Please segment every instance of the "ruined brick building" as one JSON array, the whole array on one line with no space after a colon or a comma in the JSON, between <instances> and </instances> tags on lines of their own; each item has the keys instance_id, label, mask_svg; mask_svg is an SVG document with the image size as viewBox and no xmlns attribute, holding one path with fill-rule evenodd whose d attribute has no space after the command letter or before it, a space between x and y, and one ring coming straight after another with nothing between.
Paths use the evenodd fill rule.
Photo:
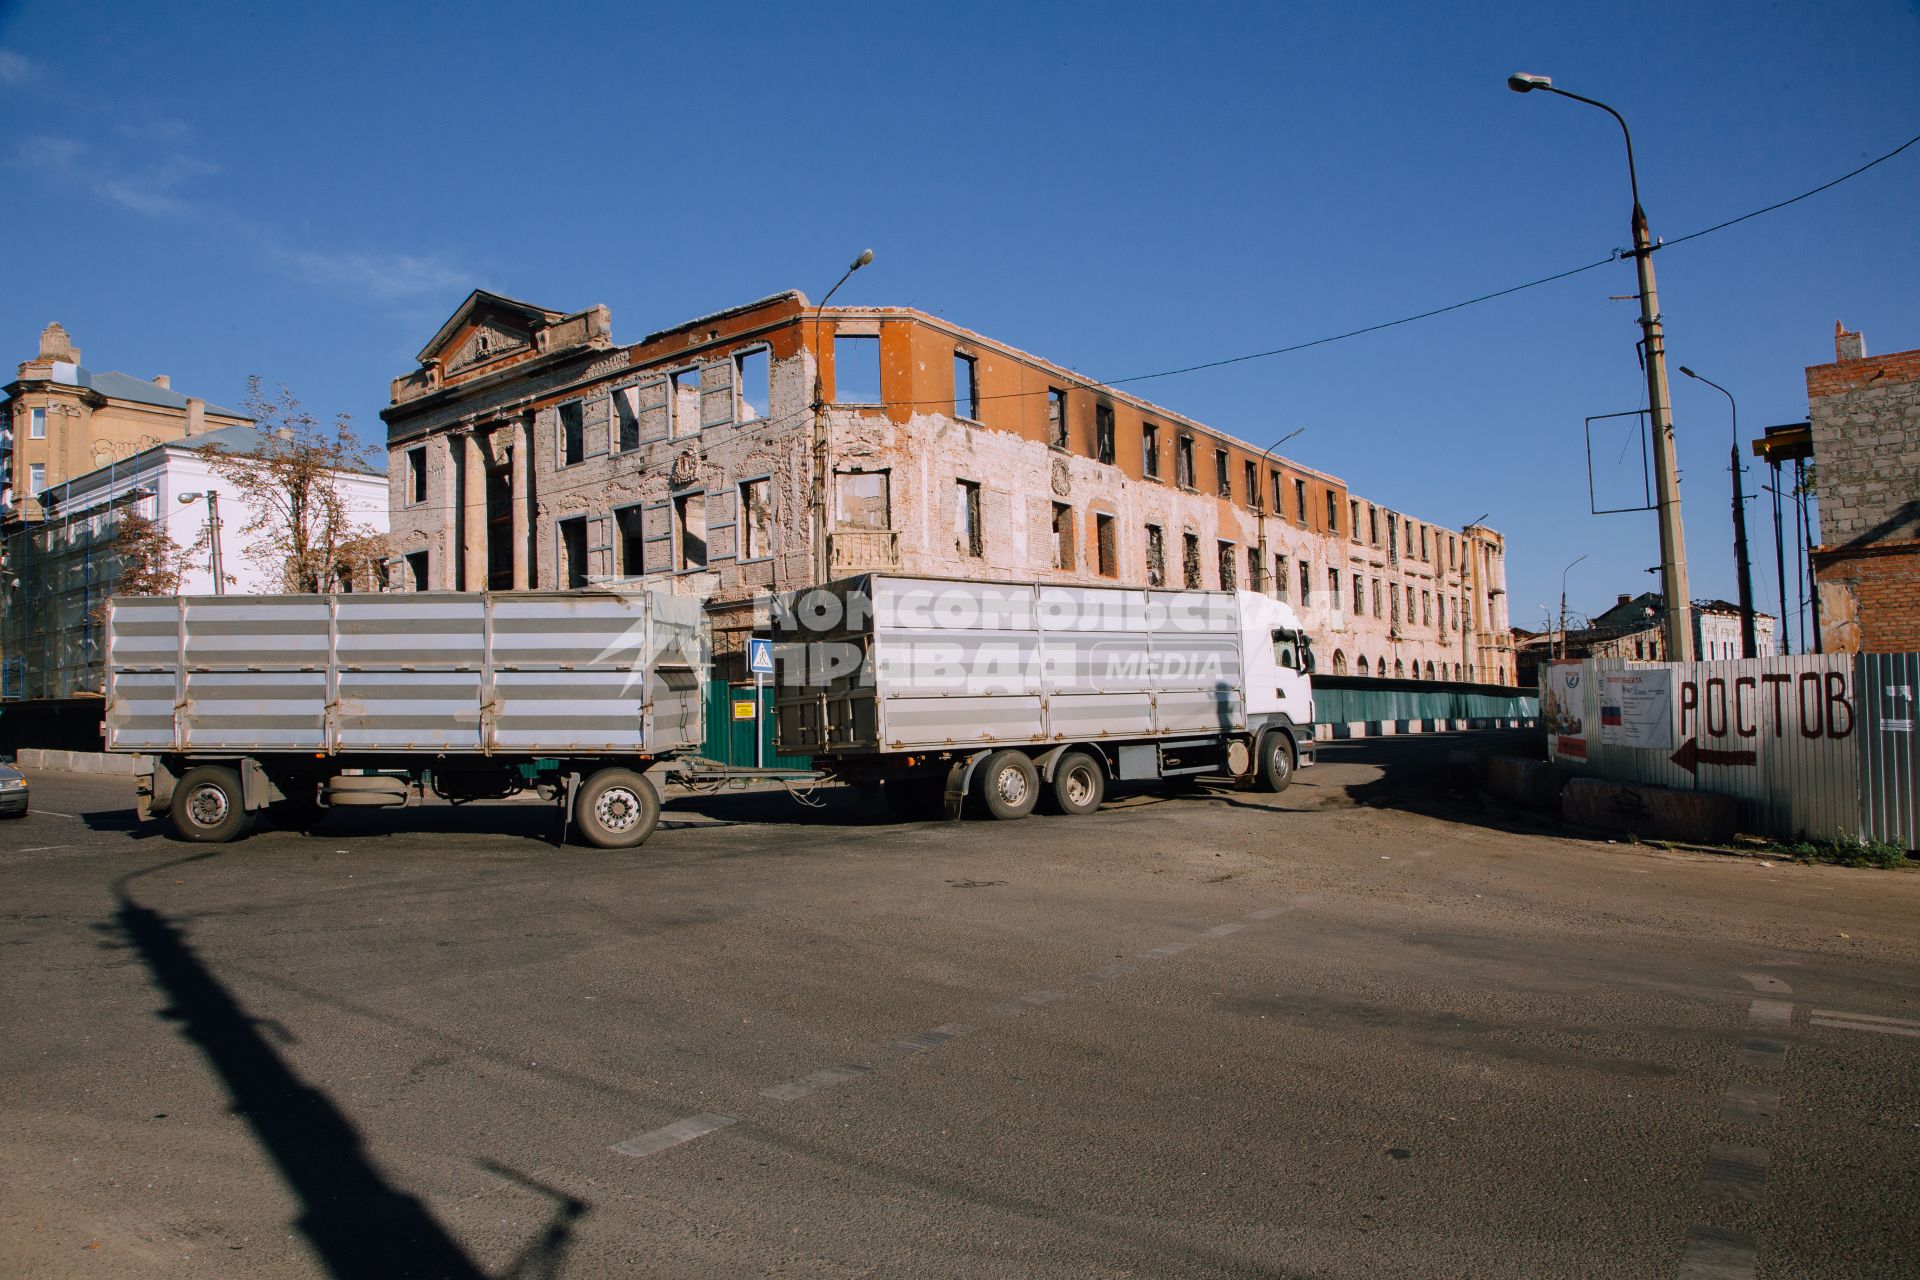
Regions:
<instances>
[{"instance_id":1,"label":"ruined brick building","mask_svg":"<svg viewBox=\"0 0 1920 1280\"><path fill-rule=\"evenodd\" d=\"M639 579L709 600L723 675L766 610L766 593L876 568L944 576L1263 590L1290 599L1309 621L1324 669L1343 673L1512 683L1502 537L1482 524L1455 531L1364 501L1337 479L942 320L908 308L833 307L817 313L796 291L766 298L616 345L606 307L565 314L476 290L421 350L418 369L394 381L388 423L393 584L407 590L560 588Z\"/></svg>"},{"instance_id":2,"label":"ruined brick building","mask_svg":"<svg viewBox=\"0 0 1920 1280\"><path fill-rule=\"evenodd\" d=\"M1822 649L1829 652L1911 652L1920 649L1920 349L1869 358L1862 335L1835 324L1836 361L1805 368L1812 446L1817 469L1819 544L1812 552Z\"/></svg>"}]
</instances>

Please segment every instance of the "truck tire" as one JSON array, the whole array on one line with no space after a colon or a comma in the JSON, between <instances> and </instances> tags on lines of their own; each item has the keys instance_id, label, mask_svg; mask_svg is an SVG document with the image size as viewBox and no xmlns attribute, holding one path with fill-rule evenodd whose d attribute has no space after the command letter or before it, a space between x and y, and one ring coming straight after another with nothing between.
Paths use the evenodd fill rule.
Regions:
<instances>
[{"instance_id":1,"label":"truck tire","mask_svg":"<svg viewBox=\"0 0 1920 1280\"><path fill-rule=\"evenodd\" d=\"M1100 764L1090 755L1077 751L1063 754L1056 763L1052 784L1052 797L1060 812L1069 816L1091 813L1099 809L1104 798L1105 776Z\"/></svg>"},{"instance_id":2,"label":"truck tire","mask_svg":"<svg viewBox=\"0 0 1920 1280\"><path fill-rule=\"evenodd\" d=\"M1030 758L1023 752L1012 749L1002 749L991 754L981 763L976 772L980 798L991 816L1000 820L1013 820L1026 817L1034 808L1039 796L1038 772Z\"/></svg>"},{"instance_id":3,"label":"truck tire","mask_svg":"<svg viewBox=\"0 0 1920 1280\"><path fill-rule=\"evenodd\" d=\"M175 832L183 840L200 843L224 843L243 836L253 825L254 815L244 809L240 778L236 770L223 766L199 766L187 770L175 787L169 813Z\"/></svg>"},{"instance_id":4,"label":"truck tire","mask_svg":"<svg viewBox=\"0 0 1920 1280\"><path fill-rule=\"evenodd\" d=\"M1292 782L1295 770L1294 747L1288 734L1277 730L1270 733L1263 739L1257 774L1257 783L1260 790L1276 793L1285 790Z\"/></svg>"},{"instance_id":5,"label":"truck tire","mask_svg":"<svg viewBox=\"0 0 1920 1280\"><path fill-rule=\"evenodd\" d=\"M582 837L591 845L607 849L633 848L643 844L654 831L660 815L661 801L651 782L639 773L623 768L607 768L592 774L576 794L574 822Z\"/></svg>"}]
</instances>

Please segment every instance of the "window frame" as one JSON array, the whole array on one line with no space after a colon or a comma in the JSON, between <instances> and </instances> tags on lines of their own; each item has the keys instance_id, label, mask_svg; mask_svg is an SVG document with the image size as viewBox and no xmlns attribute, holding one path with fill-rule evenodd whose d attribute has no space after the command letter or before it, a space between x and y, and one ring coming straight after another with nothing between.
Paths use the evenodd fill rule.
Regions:
<instances>
[{"instance_id":1,"label":"window frame","mask_svg":"<svg viewBox=\"0 0 1920 1280\"><path fill-rule=\"evenodd\" d=\"M773 483L772 472L740 477L735 484L735 561L739 564L758 563L774 559L775 553L772 545L778 529L777 488ZM758 484L766 484L766 499L768 547L758 555L746 555L746 532L749 528L747 494L749 487Z\"/></svg>"},{"instance_id":2,"label":"window frame","mask_svg":"<svg viewBox=\"0 0 1920 1280\"><path fill-rule=\"evenodd\" d=\"M402 454L407 472L407 492L409 496L403 502L403 508L414 507L425 504L428 498L429 480L427 445L423 443L405 449Z\"/></svg>"}]
</instances>

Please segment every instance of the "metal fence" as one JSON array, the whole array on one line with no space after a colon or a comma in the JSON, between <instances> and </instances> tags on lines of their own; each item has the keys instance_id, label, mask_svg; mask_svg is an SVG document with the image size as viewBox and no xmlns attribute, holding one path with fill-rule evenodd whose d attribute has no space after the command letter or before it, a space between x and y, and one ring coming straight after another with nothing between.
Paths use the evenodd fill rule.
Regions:
<instances>
[{"instance_id":1,"label":"metal fence","mask_svg":"<svg viewBox=\"0 0 1920 1280\"><path fill-rule=\"evenodd\" d=\"M1542 670L1542 713L1550 758L1576 774L1732 795L1738 801L1740 826L1751 833L1784 839L1854 836L1920 847L1916 802L1920 779L1914 748L1914 694L1920 685L1920 655L1860 655L1832 654L1688 663L1651 663L1604 659L1554 663Z\"/></svg>"}]
</instances>

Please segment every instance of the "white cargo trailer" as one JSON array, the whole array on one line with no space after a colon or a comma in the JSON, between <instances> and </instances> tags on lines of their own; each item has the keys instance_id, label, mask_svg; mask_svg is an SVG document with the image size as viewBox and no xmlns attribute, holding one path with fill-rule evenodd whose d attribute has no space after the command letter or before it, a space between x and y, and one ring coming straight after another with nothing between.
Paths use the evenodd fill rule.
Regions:
<instances>
[{"instance_id":1,"label":"white cargo trailer","mask_svg":"<svg viewBox=\"0 0 1920 1280\"><path fill-rule=\"evenodd\" d=\"M903 814L925 815L943 807L950 818L971 794L996 818L1023 818L1042 798L1069 814L1097 809L1110 779L1190 781L1210 776L1271 790L1287 787L1297 767L1312 764L1311 647L1290 606L1260 594L971 581L871 574L781 596L773 609L778 746L786 754L809 755L825 773L855 783L884 784L890 800Z\"/></svg>"},{"instance_id":2,"label":"white cargo trailer","mask_svg":"<svg viewBox=\"0 0 1920 1280\"><path fill-rule=\"evenodd\" d=\"M326 807L399 807L428 790L454 802L500 798L531 788L556 801L588 842L621 848L644 842L657 820L660 800L646 770L698 750L702 742L707 626L699 600L653 592L591 593L454 593L114 598L108 606L106 734L107 750L142 753L153 761L140 783L144 816L168 815L187 839L217 843L242 835L262 809L290 825L308 824Z\"/></svg>"}]
</instances>

